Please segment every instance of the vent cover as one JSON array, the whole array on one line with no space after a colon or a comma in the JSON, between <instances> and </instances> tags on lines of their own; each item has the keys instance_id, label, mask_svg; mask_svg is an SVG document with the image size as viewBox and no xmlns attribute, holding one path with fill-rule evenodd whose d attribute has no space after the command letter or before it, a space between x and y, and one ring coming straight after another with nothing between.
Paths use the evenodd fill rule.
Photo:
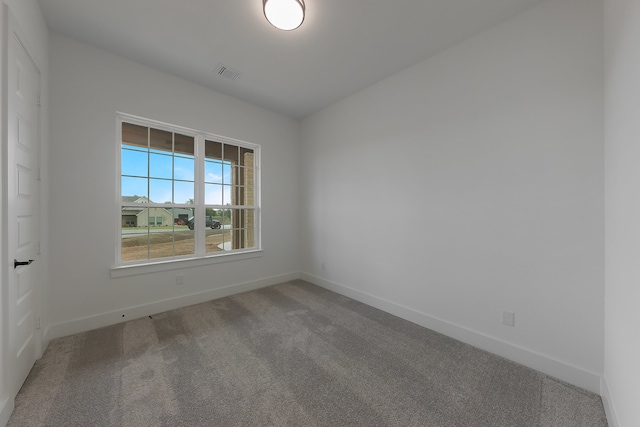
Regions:
<instances>
[{"instance_id":1,"label":"vent cover","mask_svg":"<svg viewBox=\"0 0 640 427\"><path fill-rule=\"evenodd\" d=\"M215 70L215 73L219 76L229 79L233 80L237 80L240 78L241 74L240 72L223 64L218 64L218 65Z\"/></svg>"}]
</instances>

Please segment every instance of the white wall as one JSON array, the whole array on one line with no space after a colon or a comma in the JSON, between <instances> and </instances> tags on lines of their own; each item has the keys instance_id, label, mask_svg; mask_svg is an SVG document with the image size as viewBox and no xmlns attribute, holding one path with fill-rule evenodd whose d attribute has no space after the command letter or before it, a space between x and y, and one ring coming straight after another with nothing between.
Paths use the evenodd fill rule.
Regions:
<instances>
[{"instance_id":1,"label":"white wall","mask_svg":"<svg viewBox=\"0 0 640 427\"><path fill-rule=\"evenodd\" d=\"M603 397L608 405L611 426L640 426L640 317L640 119L640 49L640 0L604 0L605 18L605 189L606 236L605 247L606 290L605 347L605 379ZM611 419L618 419L616 424L611 423Z\"/></svg>"},{"instance_id":2,"label":"white wall","mask_svg":"<svg viewBox=\"0 0 640 427\"><path fill-rule=\"evenodd\" d=\"M41 132L40 145L40 155L41 175L43 179L40 183L41 204L40 208L42 253L36 257L39 277L38 287L40 302L45 301L48 290L48 246L49 242L48 223L49 210L48 205L48 155L49 143L48 134L49 96L48 30L36 0L5 0L0 6L0 55L2 62L0 69L0 79L2 90L0 109L0 133L2 140L2 145L6 147L6 99L5 91L6 65L6 50L9 33L9 13L12 14L24 39L26 46L41 74L41 94L40 125ZM6 225L2 219L0 229L2 245L0 275L2 282L2 291L0 295L0 306L2 310L0 317L0 380L0 425L4 425L8 419L13 406L14 392L6 387L4 379L8 377L7 372L12 371L12 366L7 365L4 355L8 333L4 321L8 279L7 273L10 268L5 258L6 242L4 235ZM4 185L2 183L2 196L0 200L0 218L6 218L6 197ZM0 159L1 182L5 180L5 158ZM41 315L46 319L47 315L46 304L42 303ZM40 330L36 339L40 340ZM47 346L45 341L41 347Z\"/></svg>"},{"instance_id":3,"label":"white wall","mask_svg":"<svg viewBox=\"0 0 640 427\"><path fill-rule=\"evenodd\" d=\"M302 262L305 278L596 392L603 369L603 238L603 134L602 5L600 0L552 0L372 86L302 121ZM502 324L502 310L516 312L516 325L513 329Z\"/></svg>"},{"instance_id":4,"label":"white wall","mask_svg":"<svg viewBox=\"0 0 640 427\"><path fill-rule=\"evenodd\" d=\"M49 298L52 325L47 336L54 337L221 296L231 292L274 283L295 276L299 268L297 226L298 122L166 74L63 36L51 34L51 96L54 107L51 116L51 224L51 240L56 244L51 259L51 293ZM117 211L114 205L116 198L116 111L123 112L260 144L262 148L262 229L263 257L200 267L111 279L109 273L115 257ZM176 287L176 274L184 274L184 285Z\"/></svg>"}]
</instances>

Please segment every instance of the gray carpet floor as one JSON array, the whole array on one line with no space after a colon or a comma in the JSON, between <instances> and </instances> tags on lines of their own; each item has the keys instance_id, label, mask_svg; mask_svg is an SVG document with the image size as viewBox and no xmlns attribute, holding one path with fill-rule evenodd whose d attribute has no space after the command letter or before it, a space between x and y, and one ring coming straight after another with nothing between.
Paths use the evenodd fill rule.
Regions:
<instances>
[{"instance_id":1,"label":"gray carpet floor","mask_svg":"<svg viewBox=\"0 0 640 427\"><path fill-rule=\"evenodd\" d=\"M16 399L16 406L8 426L422 426L540 426L583 427L607 425L601 397L303 281L294 281L51 341L43 357L37 362Z\"/></svg>"}]
</instances>

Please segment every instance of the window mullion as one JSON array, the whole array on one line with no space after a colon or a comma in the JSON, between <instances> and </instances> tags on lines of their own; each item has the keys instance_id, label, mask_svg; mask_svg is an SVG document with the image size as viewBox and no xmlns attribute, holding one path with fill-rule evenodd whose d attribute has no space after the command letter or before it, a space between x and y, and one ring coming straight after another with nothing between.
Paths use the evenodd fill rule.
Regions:
<instances>
[{"instance_id":1,"label":"window mullion","mask_svg":"<svg viewBox=\"0 0 640 427\"><path fill-rule=\"evenodd\" d=\"M175 132L172 132L172 143L171 162L172 168L171 175L172 173L171 188L171 202L174 203L176 202L175 186ZM172 220L172 231L171 235L172 245L172 256L175 256L176 252L175 226L173 225L174 209L172 208L170 209Z\"/></svg>"},{"instance_id":2,"label":"window mullion","mask_svg":"<svg viewBox=\"0 0 640 427\"><path fill-rule=\"evenodd\" d=\"M205 214L206 212L204 204L205 200L204 187L204 147L205 141L204 136L198 135L196 138L194 173L195 183L194 182L195 220L195 252L196 256L202 256L206 254L205 245L206 233Z\"/></svg>"},{"instance_id":3,"label":"window mullion","mask_svg":"<svg viewBox=\"0 0 640 427\"><path fill-rule=\"evenodd\" d=\"M146 194L147 200L149 200L150 194L150 174L151 176L150 167L150 161L151 157L150 151L151 129L147 126L147 190ZM149 212L148 208L146 212L147 218L147 259L151 259L151 239L149 225Z\"/></svg>"}]
</instances>

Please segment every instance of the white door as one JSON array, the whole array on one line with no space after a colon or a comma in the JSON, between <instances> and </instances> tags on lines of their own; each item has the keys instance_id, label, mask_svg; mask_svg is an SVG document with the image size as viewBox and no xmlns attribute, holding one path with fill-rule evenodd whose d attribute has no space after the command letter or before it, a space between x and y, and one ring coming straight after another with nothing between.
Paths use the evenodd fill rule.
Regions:
<instances>
[{"instance_id":1,"label":"white door","mask_svg":"<svg viewBox=\"0 0 640 427\"><path fill-rule=\"evenodd\" d=\"M39 72L20 40L15 32L11 30L8 45L8 132L6 180L7 212L8 297L7 301L8 317L8 332L7 361L10 391L17 392L25 380L37 357L36 321L39 315L36 309L37 291L37 263L36 259L38 235L38 167L37 163L39 146Z\"/></svg>"}]
</instances>

